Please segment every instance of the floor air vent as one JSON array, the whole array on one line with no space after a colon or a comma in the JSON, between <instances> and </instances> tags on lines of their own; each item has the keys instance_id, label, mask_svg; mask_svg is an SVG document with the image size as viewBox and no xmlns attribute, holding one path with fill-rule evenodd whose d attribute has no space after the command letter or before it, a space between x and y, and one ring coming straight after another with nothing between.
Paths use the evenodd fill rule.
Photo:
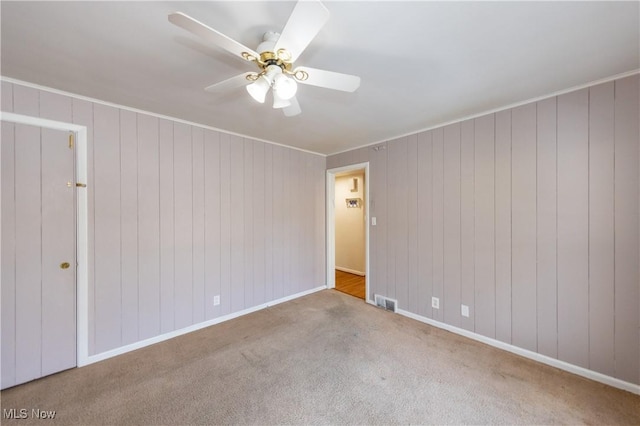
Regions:
<instances>
[{"instance_id":1,"label":"floor air vent","mask_svg":"<svg viewBox=\"0 0 640 426\"><path fill-rule=\"evenodd\" d=\"M396 312L397 300L392 299L379 295L375 294L375 305L389 311Z\"/></svg>"}]
</instances>

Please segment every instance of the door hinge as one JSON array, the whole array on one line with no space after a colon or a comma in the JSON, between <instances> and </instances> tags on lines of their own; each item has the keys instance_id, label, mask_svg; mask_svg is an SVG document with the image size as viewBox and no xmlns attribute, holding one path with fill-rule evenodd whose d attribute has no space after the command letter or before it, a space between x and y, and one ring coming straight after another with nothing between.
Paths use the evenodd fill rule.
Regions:
<instances>
[{"instance_id":1,"label":"door hinge","mask_svg":"<svg viewBox=\"0 0 640 426\"><path fill-rule=\"evenodd\" d=\"M75 134L71 133L69 135L69 149L73 149L74 147L74 135Z\"/></svg>"}]
</instances>

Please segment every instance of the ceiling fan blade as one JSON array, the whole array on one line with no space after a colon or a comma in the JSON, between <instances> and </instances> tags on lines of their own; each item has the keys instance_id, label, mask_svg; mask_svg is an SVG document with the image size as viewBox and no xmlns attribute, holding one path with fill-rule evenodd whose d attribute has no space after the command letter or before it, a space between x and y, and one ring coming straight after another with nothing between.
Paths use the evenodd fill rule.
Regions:
<instances>
[{"instance_id":1,"label":"ceiling fan blade","mask_svg":"<svg viewBox=\"0 0 640 426\"><path fill-rule=\"evenodd\" d=\"M327 21L329 17L329 11L319 0L300 0L296 5L285 26L281 33L281 35L274 48L276 53L279 49L286 49L291 55L290 62L294 62L304 50L317 34Z\"/></svg>"},{"instance_id":2,"label":"ceiling fan blade","mask_svg":"<svg viewBox=\"0 0 640 426\"><path fill-rule=\"evenodd\" d=\"M168 18L170 22L213 44L218 46L241 58L245 59L242 54L245 52L257 59L260 55L253 50L200 22L181 12L169 13Z\"/></svg>"},{"instance_id":3,"label":"ceiling fan blade","mask_svg":"<svg viewBox=\"0 0 640 426\"><path fill-rule=\"evenodd\" d=\"M244 86L251 83L251 81L247 80L247 76L254 74L256 73L249 72L245 72L245 73L237 75L226 80L216 83L205 88L204 90L208 92L214 93L218 93L224 91L233 89L242 86Z\"/></svg>"},{"instance_id":4,"label":"ceiling fan blade","mask_svg":"<svg viewBox=\"0 0 640 426\"><path fill-rule=\"evenodd\" d=\"M305 80L300 80L296 79L299 83L348 92L354 92L360 85L360 77L356 76L307 67L299 67L294 70L294 73L301 71L308 74L308 78Z\"/></svg>"},{"instance_id":5,"label":"ceiling fan blade","mask_svg":"<svg viewBox=\"0 0 640 426\"><path fill-rule=\"evenodd\" d=\"M283 112L285 116L290 117L295 116L301 113L301 109L296 97L294 95L294 97L290 99L290 105L286 107L282 108Z\"/></svg>"}]
</instances>

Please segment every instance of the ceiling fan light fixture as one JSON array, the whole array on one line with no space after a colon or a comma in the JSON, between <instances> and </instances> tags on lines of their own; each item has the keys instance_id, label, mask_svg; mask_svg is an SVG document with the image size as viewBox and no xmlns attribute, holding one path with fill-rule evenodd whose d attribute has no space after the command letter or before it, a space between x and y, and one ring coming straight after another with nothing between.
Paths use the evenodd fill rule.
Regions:
<instances>
[{"instance_id":1,"label":"ceiling fan light fixture","mask_svg":"<svg viewBox=\"0 0 640 426\"><path fill-rule=\"evenodd\" d=\"M280 67L275 65L271 65L266 68L266 70L255 82L251 84L246 86L246 88L249 93L253 98L255 100L260 103L264 103L266 95L270 88L273 84L274 80L282 71Z\"/></svg>"},{"instance_id":2,"label":"ceiling fan light fixture","mask_svg":"<svg viewBox=\"0 0 640 426\"><path fill-rule=\"evenodd\" d=\"M287 107L291 105L291 101L289 99L285 99L278 95L278 94L274 89L273 94L273 107L274 109L278 109Z\"/></svg>"},{"instance_id":3,"label":"ceiling fan light fixture","mask_svg":"<svg viewBox=\"0 0 640 426\"><path fill-rule=\"evenodd\" d=\"M265 98L270 86L269 82L263 76L259 78L254 82L246 86L247 91L251 96L255 100L260 103L265 103Z\"/></svg>"},{"instance_id":4,"label":"ceiling fan light fixture","mask_svg":"<svg viewBox=\"0 0 640 426\"><path fill-rule=\"evenodd\" d=\"M275 76L273 85L274 93L277 93L277 96L283 99L288 100L294 97L297 91L297 84L295 80L283 74L279 74Z\"/></svg>"}]
</instances>

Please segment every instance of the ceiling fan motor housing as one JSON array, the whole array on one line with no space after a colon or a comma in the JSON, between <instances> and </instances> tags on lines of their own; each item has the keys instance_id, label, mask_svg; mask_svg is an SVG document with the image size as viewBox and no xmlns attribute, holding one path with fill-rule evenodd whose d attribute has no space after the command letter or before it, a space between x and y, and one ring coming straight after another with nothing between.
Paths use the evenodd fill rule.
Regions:
<instances>
[{"instance_id":1,"label":"ceiling fan motor housing","mask_svg":"<svg viewBox=\"0 0 640 426\"><path fill-rule=\"evenodd\" d=\"M280 33L270 31L263 34L263 41L259 44L256 50L258 53L269 52L273 52L275 45L280 37Z\"/></svg>"},{"instance_id":2,"label":"ceiling fan motor housing","mask_svg":"<svg viewBox=\"0 0 640 426\"><path fill-rule=\"evenodd\" d=\"M292 66L291 62L289 62L290 56L289 52L283 49L279 49L279 51L275 53L275 46L280 37L280 33L268 31L263 36L263 42L259 44L256 50L260 53L260 57L258 63L260 67L264 70L271 65L275 65L279 67L283 70L290 70Z\"/></svg>"}]
</instances>

